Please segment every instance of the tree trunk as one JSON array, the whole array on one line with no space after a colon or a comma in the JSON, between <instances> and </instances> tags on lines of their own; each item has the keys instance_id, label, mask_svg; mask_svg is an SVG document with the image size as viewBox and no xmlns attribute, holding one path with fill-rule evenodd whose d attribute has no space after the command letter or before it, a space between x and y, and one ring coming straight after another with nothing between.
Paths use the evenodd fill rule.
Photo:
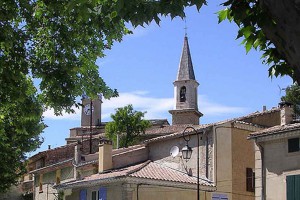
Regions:
<instances>
[{"instance_id":1,"label":"tree trunk","mask_svg":"<svg viewBox=\"0 0 300 200\"><path fill-rule=\"evenodd\" d=\"M271 17L276 23L275 30L273 26L271 27L263 27L263 30L267 38L271 40L274 44L279 53L284 57L286 61L294 71L291 77L300 85L300 0L259 0L264 9L267 9L271 16Z\"/></svg>"}]
</instances>

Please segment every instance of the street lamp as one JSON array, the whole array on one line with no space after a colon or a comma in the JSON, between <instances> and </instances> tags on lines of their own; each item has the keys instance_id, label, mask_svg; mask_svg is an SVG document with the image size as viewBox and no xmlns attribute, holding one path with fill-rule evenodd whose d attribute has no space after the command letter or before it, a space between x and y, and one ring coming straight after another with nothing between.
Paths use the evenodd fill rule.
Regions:
<instances>
[{"instance_id":1,"label":"street lamp","mask_svg":"<svg viewBox=\"0 0 300 200\"><path fill-rule=\"evenodd\" d=\"M188 142L189 142L190 138L190 134L188 134L188 139L185 134L187 129L193 129L197 136L197 200L200 200L200 196L199 179L199 133L193 127L189 126L185 128L183 132L183 137L184 139L187 143L182 149L182 154L183 158L187 160L191 158L192 152L192 148L188 146Z\"/></svg>"}]
</instances>

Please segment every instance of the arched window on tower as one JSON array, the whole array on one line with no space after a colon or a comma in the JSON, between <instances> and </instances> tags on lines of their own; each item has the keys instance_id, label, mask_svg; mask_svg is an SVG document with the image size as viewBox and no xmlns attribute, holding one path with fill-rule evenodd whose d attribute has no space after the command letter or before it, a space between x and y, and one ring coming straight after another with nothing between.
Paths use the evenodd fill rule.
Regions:
<instances>
[{"instance_id":1,"label":"arched window on tower","mask_svg":"<svg viewBox=\"0 0 300 200\"><path fill-rule=\"evenodd\" d=\"M186 100L186 88L184 85L182 88L181 86L180 93L180 102L185 102Z\"/></svg>"}]
</instances>

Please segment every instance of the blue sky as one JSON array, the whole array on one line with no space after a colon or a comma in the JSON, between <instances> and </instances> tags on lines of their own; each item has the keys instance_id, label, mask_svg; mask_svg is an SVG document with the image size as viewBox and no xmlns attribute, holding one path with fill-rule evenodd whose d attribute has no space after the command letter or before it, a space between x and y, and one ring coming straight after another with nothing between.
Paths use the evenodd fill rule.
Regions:
<instances>
[{"instance_id":1,"label":"blue sky","mask_svg":"<svg viewBox=\"0 0 300 200\"><path fill-rule=\"evenodd\" d=\"M204 115L199 122L203 124L213 122L244 115L257 111L261 111L264 104L269 109L277 106L284 91L280 91L279 87L284 88L292 83L290 77L268 78L268 66L261 64L261 52L251 51L247 54L240 40L235 40L237 33L237 28L235 24L227 22L219 24L216 12L222 8L218 5L223 1L210 1L208 6L203 6L199 14L195 7L187 8L187 32L196 79L200 84L198 91L199 100L198 105L200 110ZM106 57L98 60L100 74L111 88L116 88L119 92L119 97L109 100L104 100L102 107L102 121L110 121L110 114L114 113L115 108L121 107L132 103L135 110L147 111L146 119L168 119L171 123L171 116L168 111L174 107L173 92L173 83L176 78L185 32L185 22L179 18L172 19L164 18L159 26L154 23L148 26L135 28L133 35L126 36L121 43L116 43L111 50L106 52ZM65 138L69 136L69 128L80 126L80 111L72 115L56 116L50 111L44 112L45 122L48 126L42 135L45 140L42 146L36 152L45 150L49 144L53 148L65 144Z\"/></svg>"}]
</instances>

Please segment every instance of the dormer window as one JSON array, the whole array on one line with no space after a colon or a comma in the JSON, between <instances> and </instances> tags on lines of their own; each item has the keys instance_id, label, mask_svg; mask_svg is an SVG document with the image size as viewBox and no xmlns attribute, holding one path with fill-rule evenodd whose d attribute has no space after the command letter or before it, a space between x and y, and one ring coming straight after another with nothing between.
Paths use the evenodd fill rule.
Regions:
<instances>
[{"instance_id":1,"label":"dormer window","mask_svg":"<svg viewBox=\"0 0 300 200\"><path fill-rule=\"evenodd\" d=\"M186 88L184 85L182 88L181 86L180 93L180 102L185 102L186 100Z\"/></svg>"},{"instance_id":2,"label":"dormer window","mask_svg":"<svg viewBox=\"0 0 300 200\"><path fill-rule=\"evenodd\" d=\"M300 151L299 144L299 138L290 138L292 139L288 139L288 151L289 153L296 152Z\"/></svg>"}]
</instances>

